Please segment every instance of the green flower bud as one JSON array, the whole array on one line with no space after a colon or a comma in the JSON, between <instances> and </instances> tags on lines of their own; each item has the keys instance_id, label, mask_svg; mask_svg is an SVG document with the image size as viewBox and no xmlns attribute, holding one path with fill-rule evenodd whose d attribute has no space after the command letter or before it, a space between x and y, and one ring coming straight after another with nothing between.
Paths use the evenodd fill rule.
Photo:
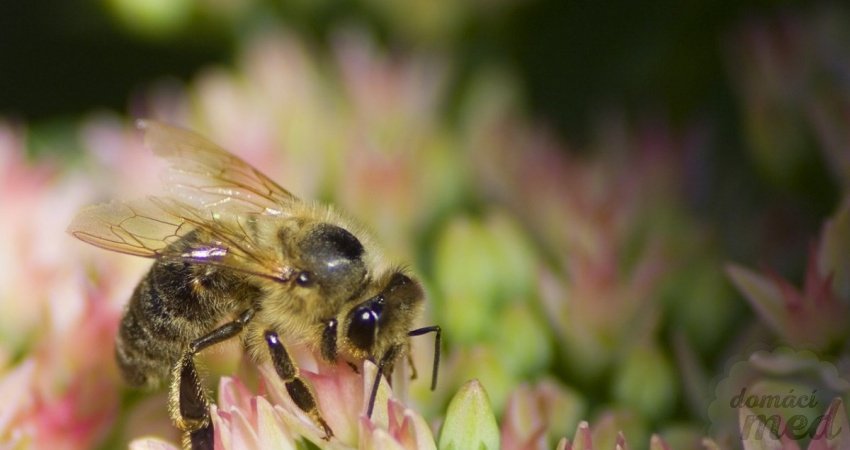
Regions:
<instances>
[{"instance_id":1,"label":"green flower bud","mask_svg":"<svg viewBox=\"0 0 850 450\"><path fill-rule=\"evenodd\" d=\"M486 392L480 382L473 379L462 386L449 404L445 420L439 437L439 450L462 450L466 449L485 450L497 450L500 446L500 438L499 429Z\"/></svg>"}]
</instances>

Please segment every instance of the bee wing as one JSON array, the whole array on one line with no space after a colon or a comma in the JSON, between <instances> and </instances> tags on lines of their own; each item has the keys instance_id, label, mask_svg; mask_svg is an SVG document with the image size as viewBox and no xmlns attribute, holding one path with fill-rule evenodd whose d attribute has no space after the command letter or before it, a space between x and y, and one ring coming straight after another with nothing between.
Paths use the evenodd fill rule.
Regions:
<instances>
[{"instance_id":1,"label":"bee wing","mask_svg":"<svg viewBox=\"0 0 850 450\"><path fill-rule=\"evenodd\" d=\"M251 213L278 215L284 213L288 206L299 199L240 158L193 132L150 120L139 120L137 126L144 131L145 143L158 155L169 161L170 167L166 180L175 195L193 206L203 209L208 208L215 209L226 205L230 210Z\"/></svg>"},{"instance_id":2,"label":"bee wing","mask_svg":"<svg viewBox=\"0 0 850 450\"><path fill-rule=\"evenodd\" d=\"M254 240L251 221L262 219L256 215L234 214L206 209L200 209L172 198L162 197L150 197L126 203L116 202L95 205L84 209L74 218L67 231L80 240L105 249L138 256L169 260L179 260L196 263L220 265L245 272L280 280L288 279L288 267L275 257L274 252L268 252ZM182 237L196 230L203 238L197 241L191 240L185 245L176 245Z\"/></svg>"}]
</instances>

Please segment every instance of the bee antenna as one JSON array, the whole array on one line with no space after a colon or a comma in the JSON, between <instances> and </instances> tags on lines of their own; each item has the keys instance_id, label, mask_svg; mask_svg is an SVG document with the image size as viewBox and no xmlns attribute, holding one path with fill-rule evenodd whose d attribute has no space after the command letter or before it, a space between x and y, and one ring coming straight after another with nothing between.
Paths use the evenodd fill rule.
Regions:
<instances>
[{"instance_id":1,"label":"bee antenna","mask_svg":"<svg viewBox=\"0 0 850 450\"><path fill-rule=\"evenodd\" d=\"M413 330L408 333L408 336L413 337L433 332L435 335L434 361L433 363L432 374L431 391L435 390L437 381L441 347L441 327L436 325L421 328Z\"/></svg>"}]
</instances>

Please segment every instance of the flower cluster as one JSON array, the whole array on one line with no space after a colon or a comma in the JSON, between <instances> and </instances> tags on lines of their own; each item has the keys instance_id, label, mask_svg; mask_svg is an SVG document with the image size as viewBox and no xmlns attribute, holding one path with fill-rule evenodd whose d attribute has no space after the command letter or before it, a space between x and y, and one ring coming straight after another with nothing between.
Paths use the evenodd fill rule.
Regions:
<instances>
[{"instance_id":1,"label":"flower cluster","mask_svg":"<svg viewBox=\"0 0 850 450\"><path fill-rule=\"evenodd\" d=\"M842 250L847 245L842 245L849 231L850 204L846 204L825 226L819 243L811 249L803 286L800 290L771 270L761 274L734 264L728 267L729 275L759 315L785 343L801 348L823 351L845 342L848 336L847 319L850 315L850 297L844 288L850 269Z\"/></svg>"},{"instance_id":2,"label":"flower cluster","mask_svg":"<svg viewBox=\"0 0 850 450\"><path fill-rule=\"evenodd\" d=\"M24 151L25 131L9 123L0 123L0 205L14 214L3 214L0 229L3 251L0 257L0 371L0 398L4 399L0 419L0 448L83 448L93 446L108 434L118 407L118 377L111 363L111 352L93 351L114 337L120 307L114 298L125 293L126 266L98 263L88 266L78 261L74 243L49 237L63 235L64 223L92 191L79 179L80 174L61 173L54 164L28 162ZM97 280L90 277L91 269L97 270Z\"/></svg>"},{"instance_id":3,"label":"flower cluster","mask_svg":"<svg viewBox=\"0 0 850 450\"><path fill-rule=\"evenodd\" d=\"M410 381L406 365L380 384L372 417L364 413L376 372L375 365L326 364L305 348L295 350L301 373L317 394L318 407L335 434L331 441L293 401L272 367L244 363L237 344L199 354L216 401L210 410L216 448L508 449L720 449L739 441L744 448L847 448L846 434L815 433L801 441L790 435L748 433L773 426L770 418L747 404L717 435L705 430L712 378L722 377L719 360L739 354L764 370L754 385L766 390L804 385L775 383L778 376L809 374L820 382L847 377L850 300L850 201L841 204L812 246L801 289L772 270L756 271L727 261L718 233L693 211L711 182L703 169L712 144L704 124L675 128L664 120L630 122L613 114L581 154L521 113L519 90L509 74L496 70L471 73L470 89L450 98L457 69L442 53L389 53L358 29L333 33L329 53L316 55L292 33L269 29L244 43L233 66L208 67L183 87L163 82L130 104L131 113L186 126L239 155L301 198L326 200L364 222L392 260L409 263L430 294L425 320L442 325L445 339L439 386L431 393L423 380ZM71 140L84 151L71 166L25 157L26 129L0 121L0 206L0 228L0 449L122 447L163 450L176 448L179 437L168 421L164 393L139 393L122 387L110 350L123 306L150 262L93 250L64 235L64 228L80 205L109 198L128 199L154 193L159 164L123 118L99 114L82 121ZM826 95L788 95L787 84L802 85L812 94L812 72L841 49L823 45L813 25L788 22L782 29L792 37L783 56L769 27L753 26L743 31L731 57L750 61L748 50L758 56L736 74L755 162L780 184L792 178L804 126L817 130L818 145L843 190L847 175L839 121L844 101L825 102ZM754 341L809 350L838 369L832 374L798 355L753 360ZM818 417L847 430L846 390L836 388ZM411 359L414 367L431 367L434 340L413 338ZM450 18L405 12L421 38ZM783 410L775 413L777 427L787 430L793 419ZM746 323L746 303L736 298L734 287L748 301L757 318ZM377 10L394 17L396 7L378 2ZM816 48L807 66L795 63Z\"/></svg>"}]
</instances>

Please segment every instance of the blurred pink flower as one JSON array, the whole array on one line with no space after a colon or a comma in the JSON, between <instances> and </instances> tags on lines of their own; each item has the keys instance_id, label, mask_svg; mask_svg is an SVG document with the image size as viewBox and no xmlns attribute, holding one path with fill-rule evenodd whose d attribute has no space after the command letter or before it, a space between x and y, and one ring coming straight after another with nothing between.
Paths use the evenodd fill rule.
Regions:
<instances>
[{"instance_id":1,"label":"blurred pink flower","mask_svg":"<svg viewBox=\"0 0 850 450\"><path fill-rule=\"evenodd\" d=\"M113 299L123 284L114 282L121 266L101 266L97 269L104 279L95 284L90 281L90 265L63 229L72 215L92 189L88 181L75 174L60 172L44 162L27 162L24 157L23 131L16 131L5 124L0 124L0 203L5 211L0 220L0 245L5 249L0 256L0 305L0 398L4 399L0 414L0 447L27 447L68 449L93 447L107 434L118 409L117 373L111 367L112 351L102 343L112 341L120 312ZM24 355L18 360L7 359L16 352Z\"/></svg>"},{"instance_id":2,"label":"blurred pink flower","mask_svg":"<svg viewBox=\"0 0 850 450\"><path fill-rule=\"evenodd\" d=\"M69 266L65 265L69 243L56 239L63 234L61 220L63 215L71 213L84 194L84 188L74 182L66 183L54 165L44 162L38 164L27 161L25 155L25 131L9 124L0 122L0 203L3 213L0 217L0 270L0 350L0 363L3 353L13 353L20 350L42 319L42 309L49 300L49 282L65 275ZM56 187L66 184L61 191Z\"/></svg>"},{"instance_id":3,"label":"blurred pink flower","mask_svg":"<svg viewBox=\"0 0 850 450\"><path fill-rule=\"evenodd\" d=\"M653 336L662 313L660 298L663 284L674 277L676 262L690 254L698 245L697 229L689 228L681 207L684 201L683 159L698 150L701 140L699 131L681 136L661 124L632 129L614 119L605 125L603 136L590 156L574 156L544 130L536 129L510 116L495 114L490 123L479 127L490 132L472 134L472 156L484 194L508 205L543 244L556 263L556 268L542 271L540 284L541 298L570 362L584 378L592 377L608 366L633 343L640 343Z\"/></svg>"},{"instance_id":4,"label":"blurred pink flower","mask_svg":"<svg viewBox=\"0 0 850 450\"><path fill-rule=\"evenodd\" d=\"M159 177L165 164L156 158L150 150L143 145L140 133L132 124L117 116L97 115L89 118L80 125L78 133L80 141L86 152L86 173L90 175L87 181L94 187L94 192L103 197L94 201L127 200L143 196L163 193ZM103 251L97 251L101 256Z\"/></svg>"},{"instance_id":5,"label":"blurred pink flower","mask_svg":"<svg viewBox=\"0 0 850 450\"><path fill-rule=\"evenodd\" d=\"M568 431L576 426L585 409L584 401L554 380L544 380L534 386L520 385L510 396L502 419L501 434L501 446L505 449L550 449L552 440L565 435Z\"/></svg>"},{"instance_id":6,"label":"blurred pink flower","mask_svg":"<svg viewBox=\"0 0 850 450\"><path fill-rule=\"evenodd\" d=\"M194 108L180 121L223 147L239 154L255 167L262 167L265 173L298 196L309 199L315 198L325 187L329 177L324 168L330 166L327 154L339 145L340 136L324 131L338 128L338 112L335 108L335 99L331 97L322 82L320 66L301 42L292 35L279 31L269 31L248 40L241 52L235 68L213 67L199 73L186 92L188 103Z\"/></svg>"},{"instance_id":7,"label":"blurred pink flower","mask_svg":"<svg viewBox=\"0 0 850 450\"><path fill-rule=\"evenodd\" d=\"M329 195L337 207L351 211L380 237L385 247L404 260L412 256L412 236L423 222L431 218L436 208L459 200L459 152L440 118L449 68L442 59L418 54L403 57L385 52L359 29L336 33L329 62L318 58L295 36L280 30L271 30L247 40L234 69L214 67L201 72L185 91L164 89L182 100L152 95L148 104L137 107L153 116L196 130L218 144L237 153L299 197L309 200Z\"/></svg>"},{"instance_id":8,"label":"blurred pink flower","mask_svg":"<svg viewBox=\"0 0 850 450\"><path fill-rule=\"evenodd\" d=\"M614 446L607 446L602 443L597 431L594 431L586 421L582 421L578 426L576 430L572 441L564 438L558 443L557 450L586 450L612 448L618 450L626 450L630 448L628 441L623 433L619 432L611 439L612 436L605 436L605 442L611 441ZM671 450L667 443L658 435L652 435L650 439L649 450ZM712 447L706 446L707 450Z\"/></svg>"},{"instance_id":9,"label":"blurred pink flower","mask_svg":"<svg viewBox=\"0 0 850 450\"><path fill-rule=\"evenodd\" d=\"M24 442L36 448L69 449L91 448L108 433L118 411L118 378L114 370L104 370L104 366L110 366L112 351L101 351L103 342L110 342L117 326L117 314L103 299L96 297L90 300L89 307L67 333L47 334L32 353L8 373L0 375L0 397L4 398L4 413L0 419L0 443Z\"/></svg>"},{"instance_id":10,"label":"blurred pink flower","mask_svg":"<svg viewBox=\"0 0 850 450\"><path fill-rule=\"evenodd\" d=\"M423 140L428 139L440 124L438 112L446 84L447 64L436 57L391 55L381 52L365 33L353 31L338 33L334 42L341 85L344 90L344 98L350 109L351 120L349 131L354 145L393 153L410 151L421 147Z\"/></svg>"}]
</instances>

